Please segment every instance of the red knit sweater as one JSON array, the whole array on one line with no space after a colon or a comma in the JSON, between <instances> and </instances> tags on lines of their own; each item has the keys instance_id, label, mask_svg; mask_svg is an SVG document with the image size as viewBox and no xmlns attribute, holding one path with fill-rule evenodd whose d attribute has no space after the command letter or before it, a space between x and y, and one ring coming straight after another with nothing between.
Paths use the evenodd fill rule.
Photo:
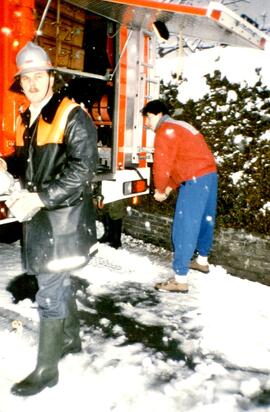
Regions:
<instances>
[{"instance_id":1,"label":"red knit sweater","mask_svg":"<svg viewBox=\"0 0 270 412\"><path fill-rule=\"evenodd\" d=\"M217 171L215 159L206 143L202 134L197 131L194 127L187 123L182 121L176 121L165 114L160 120L155 131L155 145L153 170L154 178L154 184L156 189L163 193L167 186L174 188L178 187L182 182Z\"/></svg>"}]
</instances>

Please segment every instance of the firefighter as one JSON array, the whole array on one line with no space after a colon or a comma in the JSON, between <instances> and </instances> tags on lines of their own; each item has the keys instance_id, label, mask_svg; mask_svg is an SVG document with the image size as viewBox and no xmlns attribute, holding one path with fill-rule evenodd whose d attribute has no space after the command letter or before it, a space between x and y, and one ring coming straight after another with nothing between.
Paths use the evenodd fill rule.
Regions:
<instances>
[{"instance_id":1,"label":"firefighter","mask_svg":"<svg viewBox=\"0 0 270 412\"><path fill-rule=\"evenodd\" d=\"M91 198L91 190L90 183L96 167L97 153L97 141L96 130L92 121L85 111L77 104L61 94L53 92L54 72L51 62L45 50L30 41L17 54L16 61L21 88L31 105L19 116L17 123L15 153L11 158L1 159L0 166L20 175L24 189L13 193L7 203L18 215L24 226L23 248L27 272L36 276L39 288L36 297L40 319L39 342L36 369L20 382L13 385L11 392L15 395L24 396L35 395L45 388L55 386L58 381L58 361L67 354L81 351L81 340L79 334L79 322L75 298L72 294L71 271L88 264L89 258L89 248L96 240L94 207Z\"/></svg>"}]
</instances>

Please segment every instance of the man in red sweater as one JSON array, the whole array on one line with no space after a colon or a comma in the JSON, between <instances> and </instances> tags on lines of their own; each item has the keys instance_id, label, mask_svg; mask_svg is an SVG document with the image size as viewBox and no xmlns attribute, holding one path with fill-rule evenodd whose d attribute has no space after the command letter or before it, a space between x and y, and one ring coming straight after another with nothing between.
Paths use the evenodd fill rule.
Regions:
<instances>
[{"instance_id":1,"label":"man in red sweater","mask_svg":"<svg viewBox=\"0 0 270 412\"><path fill-rule=\"evenodd\" d=\"M154 198L160 202L166 200L172 189L179 189L174 215L172 231L172 239L174 248L173 269L173 276L166 281L156 284L155 288L162 291L188 293L188 274L189 268L209 273L208 255L212 246L216 211L218 178L215 160L201 133L188 123L172 119L169 115L167 106L160 100L154 100L147 103L142 110L142 114L145 118L146 127L155 132L154 156L153 171L155 191ZM195 260L191 260L195 252L199 253Z\"/></svg>"}]
</instances>

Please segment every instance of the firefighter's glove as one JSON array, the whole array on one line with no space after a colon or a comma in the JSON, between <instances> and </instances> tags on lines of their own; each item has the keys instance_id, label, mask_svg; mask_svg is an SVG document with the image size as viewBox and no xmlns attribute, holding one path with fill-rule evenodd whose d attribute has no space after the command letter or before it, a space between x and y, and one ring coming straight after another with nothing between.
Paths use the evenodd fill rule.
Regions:
<instances>
[{"instance_id":1,"label":"firefighter's glove","mask_svg":"<svg viewBox=\"0 0 270 412\"><path fill-rule=\"evenodd\" d=\"M29 192L26 190L19 191L13 192L6 202L7 207L9 208L13 216L17 218L17 220L21 222L29 220L41 209L44 205L37 193Z\"/></svg>"}]
</instances>

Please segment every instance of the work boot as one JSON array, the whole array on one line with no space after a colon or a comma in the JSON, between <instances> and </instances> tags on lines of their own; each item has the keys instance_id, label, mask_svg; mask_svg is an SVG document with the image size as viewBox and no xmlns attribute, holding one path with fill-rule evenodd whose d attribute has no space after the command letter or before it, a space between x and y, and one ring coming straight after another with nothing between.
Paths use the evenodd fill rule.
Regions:
<instances>
[{"instance_id":1,"label":"work boot","mask_svg":"<svg viewBox=\"0 0 270 412\"><path fill-rule=\"evenodd\" d=\"M66 319L64 319L64 326L63 345L61 357L62 358L69 353L76 353L81 352L82 347L81 346L81 341L79 333L80 331L80 325L75 296L71 295L68 301L68 315Z\"/></svg>"},{"instance_id":2,"label":"work boot","mask_svg":"<svg viewBox=\"0 0 270 412\"><path fill-rule=\"evenodd\" d=\"M196 259L195 259L191 261L189 267L191 269L199 271L206 274L209 273L209 266L208 264L204 265L199 264Z\"/></svg>"},{"instance_id":3,"label":"work boot","mask_svg":"<svg viewBox=\"0 0 270 412\"><path fill-rule=\"evenodd\" d=\"M59 373L58 370L58 363L61 355L63 334L63 320L55 319L46 319L42 318L40 321L39 345L38 350L37 365L34 371L23 380L20 382L15 384L11 389L12 394L19 396L29 396L37 394L47 387L54 387L58 382Z\"/></svg>"},{"instance_id":4,"label":"work boot","mask_svg":"<svg viewBox=\"0 0 270 412\"><path fill-rule=\"evenodd\" d=\"M188 287L187 283L180 283L175 280L176 279L171 278L164 282L158 283L155 285L155 289L156 289L163 292L171 292L184 293L188 293Z\"/></svg>"}]
</instances>

